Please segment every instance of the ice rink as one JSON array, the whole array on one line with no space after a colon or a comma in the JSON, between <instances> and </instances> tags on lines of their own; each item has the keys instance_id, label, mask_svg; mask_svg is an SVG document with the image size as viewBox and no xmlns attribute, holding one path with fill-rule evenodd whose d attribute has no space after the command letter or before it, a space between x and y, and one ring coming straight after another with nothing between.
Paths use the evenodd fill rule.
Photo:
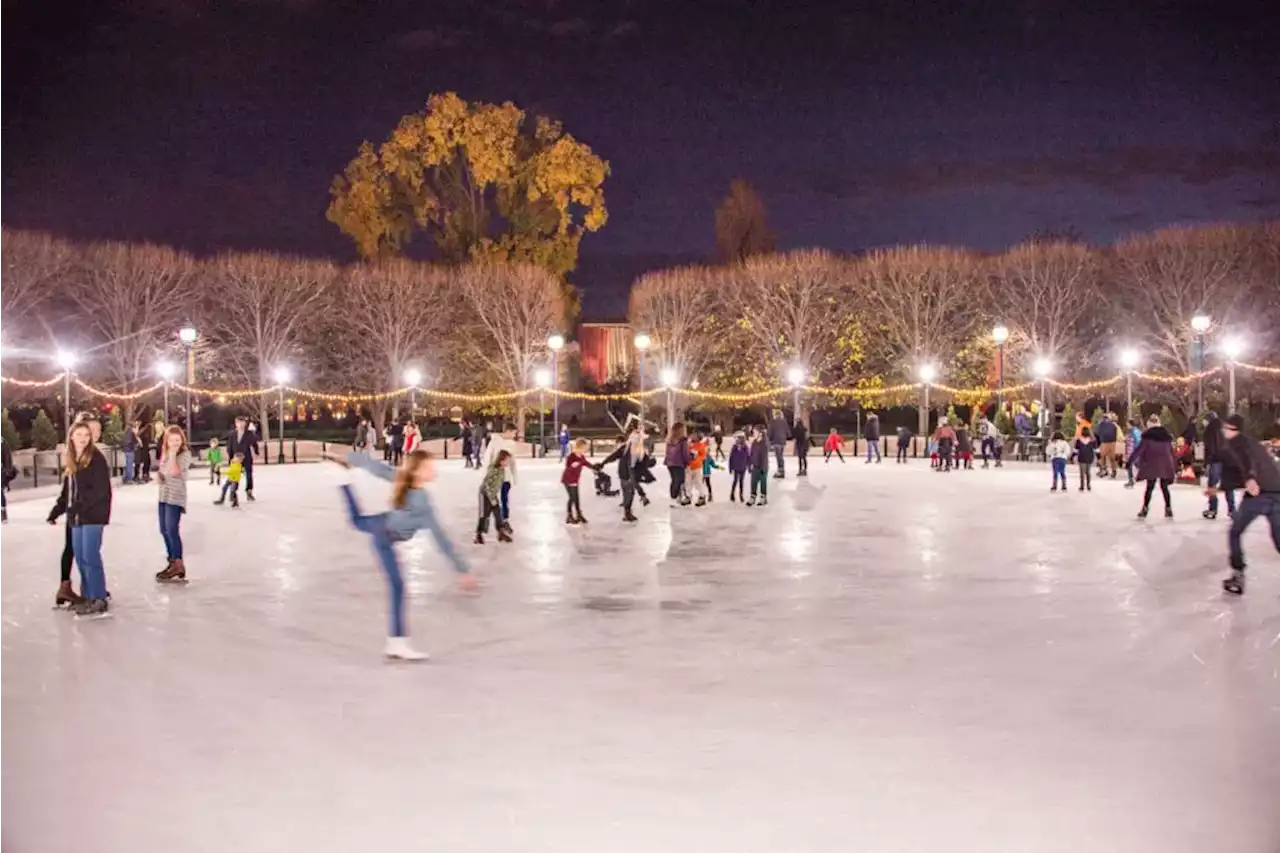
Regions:
<instances>
[{"instance_id":1,"label":"ice rink","mask_svg":"<svg viewBox=\"0 0 1280 853\"><path fill-rule=\"evenodd\" d=\"M485 586L477 598L456 592L452 573L422 536L401 549L410 579L409 623L416 644L434 654L427 664L385 664L379 656L387 625L384 583L367 539L348 526L329 474L318 465L259 468L256 504L216 509L213 489L197 482L183 527L191 585L159 587L151 576L165 565L152 486L119 489L104 548L114 619L84 622L51 609L64 533L43 523L52 498L12 504L3 536L3 847L6 853L256 853L260 851L993 851L1274 853L1280 849L1280 562L1261 523L1247 536L1252 585L1241 600L1222 597L1227 522L1202 520L1203 498L1189 486L1174 489L1176 521L1133 519L1141 496L1107 480L1088 493L1051 494L1044 466L934 475L925 464L825 465L818 458L807 481L773 481L770 507L750 509L728 503L728 476L716 474L716 502L705 509L669 509L663 471L637 526L623 526L616 500L593 496L584 477L585 528L566 528L558 465L523 460L512 501L516 544L472 546L478 476L454 461L442 464L434 503ZM386 484L357 474L369 510L386 502Z\"/></svg>"}]
</instances>

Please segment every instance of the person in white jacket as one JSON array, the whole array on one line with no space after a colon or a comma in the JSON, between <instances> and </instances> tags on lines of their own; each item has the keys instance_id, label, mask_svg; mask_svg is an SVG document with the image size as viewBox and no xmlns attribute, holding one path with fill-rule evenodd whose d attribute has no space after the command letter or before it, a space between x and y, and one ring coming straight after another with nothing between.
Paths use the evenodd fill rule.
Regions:
<instances>
[{"instance_id":1,"label":"person in white jacket","mask_svg":"<svg viewBox=\"0 0 1280 853\"><path fill-rule=\"evenodd\" d=\"M518 453L515 438L516 432L514 426L507 426L501 434L491 433L483 454L481 471L488 471L500 452L506 450L511 456L505 468L504 477L501 489L500 505L502 522L507 532L511 532L509 508L509 494L517 479L517 465Z\"/></svg>"}]
</instances>

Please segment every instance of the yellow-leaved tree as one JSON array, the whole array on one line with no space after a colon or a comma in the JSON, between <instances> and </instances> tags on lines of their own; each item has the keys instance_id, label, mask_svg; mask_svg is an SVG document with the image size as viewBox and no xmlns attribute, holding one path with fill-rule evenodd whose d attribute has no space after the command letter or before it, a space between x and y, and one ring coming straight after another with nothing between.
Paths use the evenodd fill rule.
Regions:
<instances>
[{"instance_id":1,"label":"yellow-leaved tree","mask_svg":"<svg viewBox=\"0 0 1280 853\"><path fill-rule=\"evenodd\" d=\"M424 111L404 116L384 143L376 148L366 141L331 186L327 217L352 239L365 259L382 259L399 254L418 229L430 236L445 264L487 260L534 264L562 278L576 266L581 234L598 230L608 221L602 186L610 166L551 119L529 115L509 102L500 105L468 102L451 92L431 96Z\"/></svg>"}]
</instances>

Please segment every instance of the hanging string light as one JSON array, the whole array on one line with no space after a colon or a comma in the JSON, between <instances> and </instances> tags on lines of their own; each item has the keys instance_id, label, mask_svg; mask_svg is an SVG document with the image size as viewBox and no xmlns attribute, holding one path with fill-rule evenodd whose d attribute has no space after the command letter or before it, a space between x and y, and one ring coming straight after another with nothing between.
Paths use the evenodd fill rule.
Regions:
<instances>
[{"instance_id":1,"label":"hanging string light","mask_svg":"<svg viewBox=\"0 0 1280 853\"><path fill-rule=\"evenodd\" d=\"M66 374L60 373L47 380L39 381L33 381L21 380L8 377L0 377L0 383L5 383L20 387L28 388L47 387L59 382L63 380Z\"/></svg>"}]
</instances>

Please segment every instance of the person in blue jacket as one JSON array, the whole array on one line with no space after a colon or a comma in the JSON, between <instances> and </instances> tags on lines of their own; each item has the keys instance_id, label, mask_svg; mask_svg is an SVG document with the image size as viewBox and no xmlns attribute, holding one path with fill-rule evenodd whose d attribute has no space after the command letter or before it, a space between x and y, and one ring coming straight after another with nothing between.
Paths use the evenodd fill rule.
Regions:
<instances>
[{"instance_id":1,"label":"person in blue jacket","mask_svg":"<svg viewBox=\"0 0 1280 853\"><path fill-rule=\"evenodd\" d=\"M466 591L476 590L476 582L440 524L425 488L435 475L431 453L418 449L406 454L399 468L393 468L362 453L352 452L344 458L330 452L326 458L346 468L357 467L393 484L391 510L369 516L362 514L349 482L343 482L340 488L353 526L370 536L388 581L390 592L390 628L384 651L387 658L411 661L425 660L429 656L410 647L404 612L404 583L395 549L395 543L409 540L420 530L430 530L440 550L460 575L459 584Z\"/></svg>"},{"instance_id":2,"label":"person in blue jacket","mask_svg":"<svg viewBox=\"0 0 1280 853\"><path fill-rule=\"evenodd\" d=\"M560 461L563 462L568 455L571 438L570 432L567 425L561 425L560 431L558 437L560 452Z\"/></svg>"}]
</instances>

